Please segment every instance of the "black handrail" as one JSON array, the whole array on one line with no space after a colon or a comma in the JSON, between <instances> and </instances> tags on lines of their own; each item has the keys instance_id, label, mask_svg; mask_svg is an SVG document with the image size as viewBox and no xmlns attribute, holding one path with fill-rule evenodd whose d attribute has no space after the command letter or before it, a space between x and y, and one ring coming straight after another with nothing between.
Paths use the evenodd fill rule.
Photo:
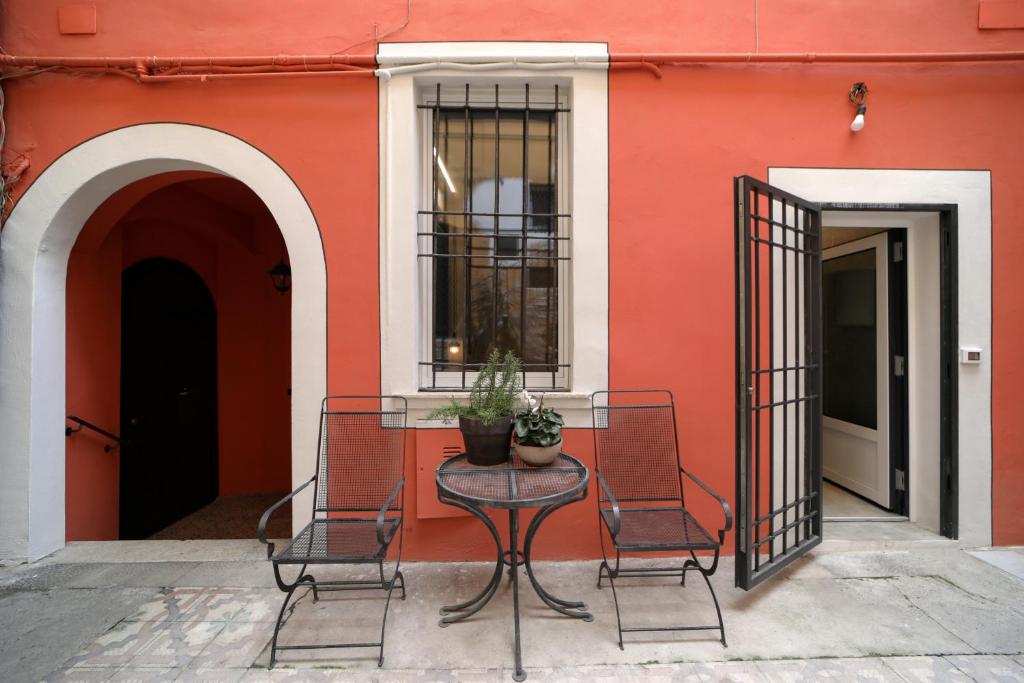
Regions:
<instances>
[{"instance_id":1,"label":"black handrail","mask_svg":"<svg viewBox=\"0 0 1024 683\"><path fill-rule=\"evenodd\" d=\"M79 425L76 429L66 425L65 432L67 438L85 428L96 432L110 440L115 442L116 445L104 444L104 451L106 454L124 444L124 441L116 435L74 415L69 415L65 418Z\"/></svg>"}]
</instances>

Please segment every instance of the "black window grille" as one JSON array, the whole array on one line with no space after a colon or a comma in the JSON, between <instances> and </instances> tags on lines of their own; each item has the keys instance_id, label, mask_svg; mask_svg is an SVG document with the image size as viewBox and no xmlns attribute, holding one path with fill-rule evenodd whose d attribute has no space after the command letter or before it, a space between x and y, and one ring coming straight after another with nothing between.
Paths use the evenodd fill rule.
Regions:
<instances>
[{"instance_id":1,"label":"black window grille","mask_svg":"<svg viewBox=\"0 0 1024 683\"><path fill-rule=\"evenodd\" d=\"M429 114L430 151L429 208L419 211L419 259L429 269L429 340L421 365L421 390L466 389L493 349L514 351L524 361L524 385L532 389L563 390L568 388L569 369L559 327L566 294L564 285L570 257L568 223L571 216L559 205L559 137L570 109L561 101L558 86L531 94L530 85L487 91L486 101L467 84L456 98L444 97L439 83L420 109Z\"/></svg>"}]
</instances>

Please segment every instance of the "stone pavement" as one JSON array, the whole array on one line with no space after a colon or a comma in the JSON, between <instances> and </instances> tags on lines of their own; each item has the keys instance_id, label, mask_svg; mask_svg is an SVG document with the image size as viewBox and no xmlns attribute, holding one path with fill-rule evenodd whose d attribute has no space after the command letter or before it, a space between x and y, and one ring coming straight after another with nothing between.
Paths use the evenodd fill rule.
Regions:
<instances>
[{"instance_id":1,"label":"stone pavement","mask_svg":"<svg viewBox=\"0 0 1024 683\"><path fill-rule=\"evenodd\" d=\"M0 681L494 681L511 680L512 652L511 592L506 580L491 604L469 621L438 629L438 606L470 595L485 584L494 566L482 563L416 563L403 565L409 592L407 601L393 601L388 623L384 669L377 669L374 650L282 652L278 667L267 672L268 646L282 597L259 545L247 541L185 542L75 543L44 561L0 570ZM712 632L628 634L624 652L617 647L611 591L596 589L597 561L534 563L541 583L557 595L585 600L596 618L590 623L567 619L545 609L528 584L522 585L524 662L530 681L802 681L806 680L923 681L1024 681L1024 581L947 542L826 543L791 568L749 593L732 587L732 563L727 557L713 580L723 607L729 646L723 649ZM281 643L321 639L375 639L383 603L380 592L328 593L316 604L308 594L299 600L282 631ZM619 595L627 623L712 622L715 615L702 581L622 580Z\"/></svg>"}]
</instances>

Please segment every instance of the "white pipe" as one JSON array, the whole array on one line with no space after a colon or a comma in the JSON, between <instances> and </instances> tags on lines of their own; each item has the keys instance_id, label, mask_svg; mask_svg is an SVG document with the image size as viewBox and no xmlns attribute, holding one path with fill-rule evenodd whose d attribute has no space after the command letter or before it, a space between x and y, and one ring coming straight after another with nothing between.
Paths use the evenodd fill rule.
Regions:
<instances>
[{"instance_id":1,"label":"white pipe","mask_svg":"<svg viewBox=\"0 0 1024 683\"><path fill-rule=\"evenodd\" d=\"M609 58L608 53L603 51L589 54L549 53L551 54L526 53L520 54L504 53L488 54L482 51L478 53L433 55L427 54L399 54L377 53L378 63L382 65L413 65L454 61L462 63L514 62L521 63L566 62L576 63L591 62L607 62Z\"/></svg>"},{"instance_id":2,"label":"white pipe","mask_svg":"<svg viewBox=\"0 0 1024 683\"><path fill-rule=\"evenodd\" d=\"M413 73L438 69L462 71L479 71L512 70L518 69L536 71L571 69L589 69L606 71L609 67L607 56L603 57L587 57L568 60L562 58L558 61L537 61L532 56L528 61L521 57L514 57L507 60L492 62L452 62L439 60L399 65L394 67L379 68L374 71L375 75L388 80L394 75ZM389 56L388 61L392 61Z\"/></svg>"}]
</instances>

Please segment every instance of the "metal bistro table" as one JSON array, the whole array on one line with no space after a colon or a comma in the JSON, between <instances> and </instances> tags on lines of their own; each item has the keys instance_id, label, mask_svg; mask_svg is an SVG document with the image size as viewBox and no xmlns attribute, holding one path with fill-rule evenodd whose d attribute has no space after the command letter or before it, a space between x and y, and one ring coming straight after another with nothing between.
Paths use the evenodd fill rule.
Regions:
<instances>
[{"instance_id":1,"label":"metal bistro table","mask_svg":"<svg viewBox=\"0 0 1024 683\"><path fill-rule=\"evenodd\" d=\"M531 565L531 550L533 539L543 521L555 510L586 498L589 473L586 467L574 457L561 453L550 466L530 467L513 453L506 464L487 467L471 465L464 454L453 457L439 466L436 475L439 501L465 510L481 520L493 536L497 549L497 562L489 583L478 595L466 601L441 608L440 626L444 627L472 616L489 602L500 584L504 565L509 565L513 588L515 680L520 682L527 677L522 665L518 581L518 566L525 566L528 578L541 600L550 608L569 617L592 621L584 603L557 598L543 588L534 575ZM508 509L510 549L505 552L496 526L482 508ZM526 530L522 551L518 551L519 509L540 508Z\"/></svg>"}]
</instances>

